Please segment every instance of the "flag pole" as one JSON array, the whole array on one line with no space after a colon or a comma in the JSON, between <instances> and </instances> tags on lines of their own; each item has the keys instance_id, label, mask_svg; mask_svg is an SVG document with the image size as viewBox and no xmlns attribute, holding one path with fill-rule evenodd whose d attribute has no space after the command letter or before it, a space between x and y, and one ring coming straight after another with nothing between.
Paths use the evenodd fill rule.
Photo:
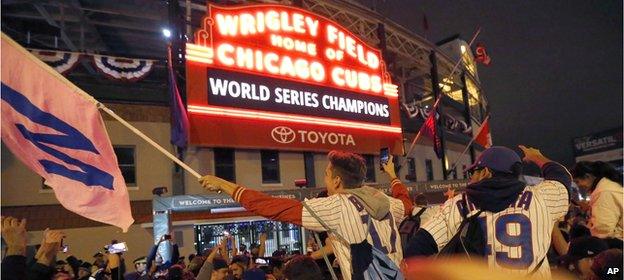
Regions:
<instances>
[{"instance_id":1,"label":"flag pole","mask_svg":"<svg viewBox=\"0 0 624 280\"><path fill-rule=\"evenodd\" d=\"M95 105L100 109L105 112L125 126L133 132L138 136L147 142L170 159L176 163L198 179L202 177L199 173L186 164L150 138L122 118L103 104L99 102Z\"/></svg>"},{"instance_id":2,"label":"flag pole","mask_svg":"<svg viewBox=\"0 0 624 280\"><path fill-rule=\"evenodd\" d=\"M405 162L407 158L411 153L417 141L420 137L422 129L422 125L416 136L412 142L408 151L405 155L405 159L403 159L403 163ZM462 60L461 56L455 64L451 72L447 78L450 79L453 75L457 69ZM437 99L433 106L431 111L435 113L438 105L443 95L446 95L442 91L440 95ZM481 28L479 27L476 31L471 40L469 43L469 47L473 44L479 34L480 34ZM437 85L433 85L431 86L435 86Z\"/></svg>"},{"instance_id":3,"label":"flag pole","mask_svg":"<svg viewBox=\"0 0 624 280\"><path fill-rule=\"evenodd\" d=\"M482 124L478 131L472 138L466 146L462 153L460 155L455 161L452 166L449 170L453 170L454 171L456 167L459 162L463 157L474 142L479 135L483 129L485 125L484 125L489 119L489 114L484 120L482 123ZM450 174L451 172L452 171L447 171L447 174Z\"/></svg>"}]
</instances>

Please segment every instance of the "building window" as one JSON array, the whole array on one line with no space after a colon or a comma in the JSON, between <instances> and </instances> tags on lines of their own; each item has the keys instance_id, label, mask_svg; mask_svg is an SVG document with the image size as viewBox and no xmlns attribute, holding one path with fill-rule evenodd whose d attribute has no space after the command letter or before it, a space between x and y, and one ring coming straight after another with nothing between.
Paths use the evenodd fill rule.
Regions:
<instances>
[{"instance_id":1,"label":"building window","mask_svg":"<svg viewBox=\"0 0 624 280\"><path fill-rule=\"evenodd\" d=\"M307 183L307 187L316 187L315 176L314 155L313 153L309 152L305 152L304 155L304 160L305 178Z\"/></svg>"},{"instance_id":2,"label":"building window","mask_svg":"<svg viewBox=\"0 0 624 280\"><path fill-rule=\"evenodd\" d=\"M136 185L136 173L135 146L113 146L117 158L119 169L120 169L125 182L128 185Z\"/></svg>"},{"instance_id":3,"label":"building window","mask_svg":"<svg viewBox=\"0 0 624 280\"><path fill-rule=\"evenodd\" d=\"M280 183L279 157L278 151L261 150L261 155L262 182L263 184Z\"/></svg>"},{"instance_id":4,"label":"building window","mask_svg":"<svg viewBox=\"0 0 624 280\"><path fill-rule=\"evenodd\" d=\"M416 168L416 163L414 158L408 158L407 160L408 170L408 174L406 175L406 179L413 182L417 181Z\"/></svg>"},{"instance_id":5,"label":"building window","mask_svg":"<svg viewBox=\"0 0 624 280\"><path fill-rule=\"evenodd\" d=\"M235 182L235 154L234 149L226 148L215 148L214 150L215 172L215 176L219 177L232 182Z\"/></svg>"},{"instance_id":6,"label":"building window","mask_svg":"<svg viewBox=\"0 0 624 280\"><path fill-rule=\"evenodd\" d=\"M425 162L426 171L427 179L428 181L432 181L434 178L432 162L430 159L426 159Z\"/></svg>"},{"instance_id":7,"label":"building window","mask_svg":"<svg viewBox=\"0 0 624 280\"><path fill-rule=\"evenodd\" d=\"M364 155L364 157L366 164L367 171L366 172L366 177L365 182L376 182L375 173L375 167L374 156L372 155Z\"/></svg>"}]
</instances>

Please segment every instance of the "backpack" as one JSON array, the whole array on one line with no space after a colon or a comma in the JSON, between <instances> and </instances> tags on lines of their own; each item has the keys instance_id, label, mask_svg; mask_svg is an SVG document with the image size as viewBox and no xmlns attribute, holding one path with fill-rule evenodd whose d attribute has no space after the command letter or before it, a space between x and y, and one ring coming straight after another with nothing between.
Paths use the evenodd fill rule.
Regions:
<instances>
[{"instance_id":1,"label":"backpack","mask_svg":"<svg viewBox=\"0 0 624 280\"><path fill-rule=\"evenodd\" d=\"M350 247L351 254L352 276L353 280L370 280L374 279L385 280L404 280L403 275L398 266L385 254L378 249L370 245L366 238L361 242L356 244L351 244L339 234L328 226L304 201L302 204L310 214L313 217L342 244ZM369 216L367 223L367 229L370 233L371 222L372 218ZM321 247L323 246L319 243Z\"/></svg>"},{"instance_id":2,"label":"backpack","mask_svg":"<svg viewBox=\"0 0 624 280\"><path fill-rule=\"evenodd\" d=\"M401 239L401 244L404 252L409 241L416 231L420 228L421 224L421 216L427 209L426 207L422 207L416 214L409 217L403 220L399 226L399 232Z\"/></svg>"},{"instance_id":3,"label":"backpack","mask_svg":"<svg viewBox=\"0 0 624 280\"><path fill-rule=\"evenodd\" d=\"M485 234L478 218L483 210L479 210L477 213L471 216L467 216L467 213L460 212L463 218L463 219L456 233L440 251L436 257L457 255L458 254L467 256L468 260L475 256L478 258L485 258L486 256L485 247L487 238Z\"/></svg>"}]
</instances>

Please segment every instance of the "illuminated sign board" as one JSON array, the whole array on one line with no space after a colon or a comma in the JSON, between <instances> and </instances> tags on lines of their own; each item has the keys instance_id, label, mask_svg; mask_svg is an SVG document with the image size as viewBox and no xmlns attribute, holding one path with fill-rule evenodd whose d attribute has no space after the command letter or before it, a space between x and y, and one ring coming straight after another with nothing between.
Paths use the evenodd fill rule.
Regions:
<instances>
[{"instance_id":1,"label":"illuminated sign board","mask_svg":"<svg viewBox=\"0 0 624 280\"><path fill-rule=\"evenodd\" d=\"M194 43L186 45L187 75L187 96L191 125L191 142L196 145L324 151L334 149L352 150L363 153L376 153L380 147L390 147L394 153L402 153L402 140L396 86L392 84L379 50L371 47L335 22L302 9L278 5L261 5L221 7L209 4L202 26L195 34Z\"/></svg>"}]
</instances>

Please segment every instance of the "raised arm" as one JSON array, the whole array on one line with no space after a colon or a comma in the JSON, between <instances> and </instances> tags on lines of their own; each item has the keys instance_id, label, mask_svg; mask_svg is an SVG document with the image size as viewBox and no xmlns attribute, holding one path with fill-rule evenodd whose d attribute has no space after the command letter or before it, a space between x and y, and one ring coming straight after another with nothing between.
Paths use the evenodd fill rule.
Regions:
<instances>
[{"instance_id":1,"label":"raised arm","mask_svg":"<svg viewBox=\"0 0 624 280\"><path fill-rule=\"evenodd\" d=\"M229 195L246 209L256 214L267 218L273 220L292 223L297 225L301 225L302 210L303 206L299 201L293 199L279 198L275 198L261 192L246 188L212 175L206 175L199 180L204 188L210 191L217 191L221 190Z\"/></svg>"},{"instance_id":2,"label":"raised arm","mask_svg":"<svg viewBox=\"0 0 624 280\"><path fill-rule=\"evenodd\" d=\"M146 269L149 272L152 267L152 265L155 260L156 255L158 250L159 245L165 240L165 235L163 235L159 240L150 250L150 251L147 256L146 261L147 264Z\"/></svg>"},{"instance_id":3,"label":"raised arm","mask_svg":"<svg viewBox=\"0 0 624 280\"><path fill-rule=\"evenodd\" d=\"M26 263L26 257L25 257L27 241L26 220L24 219L20 220L12 217L2 217L0 222L2 238L4 239L7 245L6 257L1 261L1 279L25 279L27 270Z\"/></svg>"},{"instance_id":4,"label":"raised arm","mask_svg":"<svg viewBox=\"0 0 624 280\"><path fill-rule=\"evenodd\" d=\"M382 165L384 171L389 178L391 183L391 196L402 201L404 208L404 216L409 216L412 212L413 204L410 198L408 190L398 178L395 171L395 166L393 161L393 157L391 154L387 163Z\"/></svg>"},{"instance_id":5,"label":"raised arm","mask_svg":"<svg viewBox=\"0 0 624 280\"><path fill-rule=\"evenodd\" d=\"M557 224L555 224L553 228L552 237L552 243L558 255L562 256L567 254L569 246L568 242L566 242L564 237L562 233Z\"/></svg>"},{"instance_id":6,"label":"raised arm","mask_svg":"<svg viewBox=\"0 0 624 280\"><path fill-rule=\"evenodd\" d=\"M571 176L567 169L560 164L546 157L537 149L519 145L519 149L520 148L524 154L523 161L535 163L541 169L543 178L546 180L551 180L560 182L569 192L571 186L572 180Z\"/></svg>"},{"instance_id":7,"label":"raised arm","mask_svg":"<svg viewBox=\"0 0 624 280\"><path fill-rule=\"evenodd\" d=\"M333 254L333 245L331 240L329 237L325 239L325 246L324 246L320 249L311 253L310 256L311 257L316 260L322 259L325 255L328 256Z\"/></svg>"},{"instance_id":8,"label":"raised arm","mask_svg":"<svg viewBox=\"0 0 624 280\"><path fill-rule=\"evenodd\" d=\"M266 249L266 245L267 235L266 233L262 233L259 238L259 243L258 257L264 257Z\"/></svg>"}]
</instances>

